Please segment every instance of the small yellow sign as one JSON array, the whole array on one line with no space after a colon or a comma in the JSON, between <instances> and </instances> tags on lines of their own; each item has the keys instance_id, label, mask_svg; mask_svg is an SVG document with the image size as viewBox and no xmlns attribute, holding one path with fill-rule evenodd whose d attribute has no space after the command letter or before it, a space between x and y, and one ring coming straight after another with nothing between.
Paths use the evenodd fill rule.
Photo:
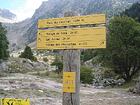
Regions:
<instances>
[{"instance_id":1,"label":"small yellow sign","mask_svg":"<svg viewBox=\"0 0 140 105\"><path fill-rule=\"evenodd\" d=\"M5 98L1 99L1 101L2 105L30 105L30 100L28 99L16 99L8 98Z\"/></svg>"},{"instance_id":2,"label":"small yellow sign","mask_svg":"<svg viewBox=\"0 0 140 105\"><path fill-rule=\"evenodd\" d=\"M95 24L104 24L106 23L106 19L105 14L95 14L93 15L79 16L68 17L58 18L45 19L39 20L38 24L38 28L45 28L56 27L65 26L80 25Z\"/></svg>"},{"instance_id":3,"label":"small yellow sign","mask_svg":"<svg viewBox=\"0 0 140 105\"><path fill-rule=\"evenodd\" d=\"M75 93L75 87L76 89L75 83L76 85L75 81L76 83L75 77L76 79L76 72L64 72L63 75L63 92L71 93Z\"/></svg>"},{"instance_id":4,"label":"small yellow sign","mask_svg":"<svg viewBox=\"0 0 140 105\"><path fill-rule=\"evenodd\" d=\"M44 30L38 30L37 43L37 49L85 49L90 48L88 49L95 48L106 48L106 28L104 27L95 27L93 28L80 28L64 29L60 29L50 30L52 29Z\"/></svg>"}]
</instances>

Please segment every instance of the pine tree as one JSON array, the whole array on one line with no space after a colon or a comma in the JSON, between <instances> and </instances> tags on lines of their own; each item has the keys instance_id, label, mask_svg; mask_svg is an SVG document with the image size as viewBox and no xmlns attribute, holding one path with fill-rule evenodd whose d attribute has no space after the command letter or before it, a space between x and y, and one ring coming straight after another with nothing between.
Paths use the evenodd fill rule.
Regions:
<instances>
[{"instance_id":1,"label":"pine tree","mask_svg":"<svg viewBox=\"0 0 140 105\"><path fill-rule=\"evenodd\" d=\"M3 59L4 60L8 58L9 56L8 45L9 43L6 36L7 31L5 29L0 22L0 59Z\"/></svg>"},{"instance_id":2,"label":"pine tree","mask_svg":"<svg viewBox=\"0 0 140 105\"><path fill-rule=\"evenodd\" d=\"M23 58L29 59L33 61L36 61L36 59L33 55L31 48L28 46L27 45L23 53L22 52L20 56L18 57Z\"/></svg>"}]
</instances>

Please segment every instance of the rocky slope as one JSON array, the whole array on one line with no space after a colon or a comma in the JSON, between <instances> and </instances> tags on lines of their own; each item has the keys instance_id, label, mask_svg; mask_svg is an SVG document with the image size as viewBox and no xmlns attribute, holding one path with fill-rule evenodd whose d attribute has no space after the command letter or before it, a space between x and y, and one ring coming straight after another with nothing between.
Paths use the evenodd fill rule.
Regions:
<instances>
[{"instance_id":1,"label":"rocky slope","mask_svg":"<svg viewBox=\"0 0 140 105\"><path fill-rule=\"evenodd\" d=\"M25 40L23 40L23 35L25 35L29 28L30 26L31 28L32 22L30 19L27 19L19 23L9 24L11 23L7 24L4 24L4 28L5 26L8 31L7 34L8 39L10 43L10 46L11 50L17 50L21 48L21 46L25 46L26 42L25 44Z\"/></svg>"},{"instance_id":2,"label":"rocky slope","mask_svg":"<svg viewBox=\"0 0 140 105\"><path fill-rule=\"evenodd\" d=\"M72 11L76 11L82 15L97 13L105 13L110 17L123 11L127 8L129 8L133 3L138 2L140 1L138 0L101 0L50 0L43 2L41 6L36 11L32 17L32 18L22 22L16 24L8 25L7 24L8 33L8 37L12 37L11 42L10 40L11 44L15 43L19 46L29 43L31 43L35 41L36 40L37 26L38 19L48 18L57 17L63 17L64 12L71 10ZM16 38L12 36L16 36L19 37L16 42L15 40L13 39L17 39ZM24 43L21 43L22 42Z\"/></svg>"},{"instance_id":3,"label":"rocky slope","mask_svg":"<svg viewBox=\"0 0 140 105\"><path fill-rule=\"evenodd\" d=\"M42 71L40 70L44 71L48 69L49 68L49 64L45 62L33 62L27 59L21 58L10 58L6 61L0 61L0 75L3 75L1 74L6 72L9 73L15 73L19 72L20 73L24 73L34 71L38 72L36 71Z\"/></svg>"}]
</instances>

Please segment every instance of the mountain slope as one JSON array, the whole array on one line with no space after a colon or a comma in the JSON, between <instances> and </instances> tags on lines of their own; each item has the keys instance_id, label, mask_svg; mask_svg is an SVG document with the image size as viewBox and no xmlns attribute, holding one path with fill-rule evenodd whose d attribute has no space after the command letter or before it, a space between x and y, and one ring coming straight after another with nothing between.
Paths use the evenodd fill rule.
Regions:
<instances>
[{"instance_id":1,"label":"mountain slope","mask_svg":"<svg viewBox=\"0 0 140 105\"><path fill-rule=\"evenodd\" d=\"M19 35L21 40L22 38L23 43L31 43L35 41L36 40L37 26L38 19L50 18L55 17L63 17L64 12L71 10L71 11L75 11L81 14L82 15L84 15L96 13L105 13L110 17L123 11L127 8L128 8L134 3L140 1L138 0L102 0L50 0L43 2L41 6L37 9L35 13L32 17L32 18L27 21L22 22L17 24L14 24L13 27L16 26L14 27L18 26L18 32L16 28L10 29L10 32L8 36L12 36L13 34L13 33L18 35L18 37ZM21 24L22 26L22 27L20 26Z\"/></svg>"},{"instance_id":2,"label":"mountain slope","mask_svg":"<svg viewBox=\"0 0 140 105\"><path fill-rule=\"evenodd\" d=\"M9 11L10 10L4 9L0 9L0 22L8 23L12 23L15 22L16 16L16 15Z\"/></svg>"}]
</instances>

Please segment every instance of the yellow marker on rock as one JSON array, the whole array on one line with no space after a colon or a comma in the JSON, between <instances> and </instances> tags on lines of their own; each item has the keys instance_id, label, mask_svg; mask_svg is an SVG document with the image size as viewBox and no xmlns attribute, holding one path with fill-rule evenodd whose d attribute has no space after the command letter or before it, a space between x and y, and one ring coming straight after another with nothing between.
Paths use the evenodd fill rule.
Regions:
<instances>
[{"instance_id":1,"label":"yellow marker on rock","mask_svg":"<svg viewBox=\"0 0 140 105\"><path fill-rule=\"evenodd\" d=\"M8 98L4 98L2 99L1 100L1 104L0 105L30 105L30 100L28 99L20 99Z\"/></svg>"}]
</instances>

